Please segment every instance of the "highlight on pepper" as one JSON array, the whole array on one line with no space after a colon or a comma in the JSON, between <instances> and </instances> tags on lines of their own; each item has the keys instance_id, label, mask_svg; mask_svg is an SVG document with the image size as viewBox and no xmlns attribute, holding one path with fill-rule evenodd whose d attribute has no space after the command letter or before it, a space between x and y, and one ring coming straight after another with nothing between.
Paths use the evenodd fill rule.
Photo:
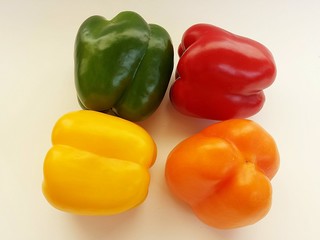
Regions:
<instances>
[{"instance_id":1,"label":"highlight on pepper","mask_svg":"<svg viewBox=\"0 0 320 240\"><path fill-rule=\"evenodd\" d=\"M167 89L171 76L173 68L173 59L174 55L172 42L169 33L162 27L155 24L148 24L141 16L134 12L128 11L120 13L112 19L108 20L101 16L91 16L83 22L78 31L75 42L75 52L74 56L75 68L75 82L79 103L82 108L103 112L111 112L125 119L132 121L140 121L149 117L160 105Z\"/></svg>"},{"instance_id":2,"label":"highlight on pepper","mask_svg":"<svg viewBox=\"0 0 320 240\"><path fill-rule=\"evenodd\" d=\"M197 217L207 225L221 229L228 229L242 227L253 224L265 217L271 208L272 200L272 191L271 180L277 172L279 167L279 153L274 139L259 125L251 120L239 119L233 119L211 125L198 133L182 141L172 150L167 159L165 171L166 182L173 195L190 206Z\"/></svg>"},{"instance_id":3,"label":"highlight on pepper","mask_svg":"<svg viewBox=\"0 0 320 240\"><path fill-rule=\"evenodd\" d=\"M144 129L132 122L113 116L89 110L82 110L65 114L58 120L53 129L52 136L52 146L45 157L43 171L44 178L42 187L44 196L52 206L63 211L83 215L110 215L124 212L141 204L147 196L150 179L149 169L153 164L156 158L157 148L152 138Z\"/></svg>"},{"instance_id":4,"label":"highlight on pepper","mask_svg":"<svg viewBox=\"0 0 320 240\"><path fill-rule=\"evenodd\" d=\"M176 80L170 88L170 98L173 105L177 110L183 114L194 117L217 120L225 120L233 118L247 118L259 112L265 103L265 96L263 90L271 85L274 81L276 77L276 67L272 54L265 46L258 42L248 38L236 35L215 26L207 24L196 24L187 29L182 38L178 51L180 58L178 62L176 73Z\"/></svg>"}]
</instances>

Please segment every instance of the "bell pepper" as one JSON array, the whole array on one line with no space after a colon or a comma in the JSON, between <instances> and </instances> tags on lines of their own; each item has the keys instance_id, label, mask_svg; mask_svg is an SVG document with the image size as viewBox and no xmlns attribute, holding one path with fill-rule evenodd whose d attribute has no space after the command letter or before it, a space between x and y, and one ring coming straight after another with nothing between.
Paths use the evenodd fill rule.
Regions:
<instances>
[{"instance_id":1,"label":"bell pepper","mask_svg":"<svg viewBox=\"0 0 320 240\"><path fill-rule=\"evenodd\" d=\"M265 101L265 96L263 90L268 87L274 82L276 75L276 66L271 52L263 45L251 39L233 34L227 31L212 25L206 24L197 24L190 27L184 34L178 50L180 58L178 62L176 74L176 80L170 90L170 98L173 105L179 112L194 117L217 120L225 120L233 118L246 118L258 113L263 106Z\"/></svg>"},{"instance_id":2,"label":"bell pepper","mask_svg":"<svg viewBox=\"0 0 320 240\"><path fill-rule=\"evenodd\" d=\"M275 141L261 126L251 120L239 119L233 119L214 124L204 129L198 133L180 142L170 153L167 160L165 170L166 182L173 195L190 206L197 217L209 226L221 229L237 228L253 224L261 219L269 212L272 201L272 191L271 180L279 169L279 155Z\"/></svg>"},{"instance_id":3,"label":"bell pepper","mask_svg":"<svg viewBox=\"0 0 320 240\"><path fill-rule=\"evenodd\" d=\"M110 21L101 16L92 16L83 22L78 31L75 42L75 83L79 102L82 108L104 112L111 112L121 117L131 121L140 121L145 119L149 116L157 109L161 102L167 89L171 77L173 66L173 48L171 38L165 29L158 25L154 24L148 24L141 16L134 12L127 11L120 13Z\"/></svg>"},{"instance_id":4,"label":"bell pepper","mask_svg":"<svg viewBox=\"0 0 320 240\"><path fill-rule=\"evenodd\" d=\"M110 215L126 211L142 203L147 196L150 177L148 170L154 162L156 157L156 146L150 135L141 127L131 122L121 118L89 110L83 110L65 114L56 123L52 132L52 141L53 145L45 157L43 169L43 194L51 205L58 209L75 214L86 215Z\"/></svg>"}]
</instances>

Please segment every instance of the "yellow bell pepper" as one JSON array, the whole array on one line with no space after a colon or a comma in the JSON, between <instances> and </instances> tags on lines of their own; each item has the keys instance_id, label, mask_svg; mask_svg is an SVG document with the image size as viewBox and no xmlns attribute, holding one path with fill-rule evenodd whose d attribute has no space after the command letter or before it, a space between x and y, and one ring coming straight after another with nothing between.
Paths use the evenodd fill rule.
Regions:
<instances>
[{"instance_id":1,"label":"yellow bell pepper","mask_svg":"<svg viewBox=\"0 0 320 240\"><path fill-rule=\"evenodd\" d=\"M109 215L119 213L130 209L142 203L147 196L150 178L148 169L152 166L156 158L157 148L152 138L144 129L132 122L113 116L89 110L83 110L69 113L61 117L54 126L52 134L52 147L45 157L43 169L44 178L42 187L43 193L50 204L59 209L71 213L85 215Z\"/></svg>"}]
</instances>

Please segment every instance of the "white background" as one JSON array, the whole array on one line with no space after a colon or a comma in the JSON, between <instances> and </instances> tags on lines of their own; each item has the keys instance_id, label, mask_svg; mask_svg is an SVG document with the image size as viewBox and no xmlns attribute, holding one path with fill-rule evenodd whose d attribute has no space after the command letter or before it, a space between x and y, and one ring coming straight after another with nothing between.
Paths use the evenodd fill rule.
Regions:
<instances>
[{"instance_id":1,"label":"white background","mask_svg":"<svg viewBox=\"0 0 320 240\"><path fill-rule=\"evenodd\" d=\"M320 1L314 0L297 1L281 0L256 1L206 0L189 1L181 0L137 0L133 1L97 0L84 1L0 0L0 227L0 238L4 240L12 239L43 240L96 240L100 239L125 240L145 239L224 240L246 240L319 239L320 200L319 147L320 132L319 128L320 82ZM172 38L176 53L183 32L193 24L201 22L210 23L261 42L271 50L277 63L278 73L276 81L265 91L267 99L263 109L251 118L263 126L277 141L281 157L281 168L272 182L274 191L272 209L266 218L251 226L228 231L219 230L206 226L195 217L188 207L173 198L166 186L164 179L164 167L167 155L178 142L212 123L212 121L189 118L178 113L172 108L167 94L160 107L152 117L140 124L152 135L158 146L158 158L151 170L152 177L148 199L137 208L119 215L106 217L92 217L76 216L56 210L47 203L41 192L43 158L51 145L50 136L52 128L57 119L67 112L80 109L77 102L73 74L73 49L75 36L79 26L89 16L98 14L110 19L122 10L132 10L137 12L149 22L156 23L166 28ZM175 53L175 64L179 59Z\"/></svg>"}]
</instances>

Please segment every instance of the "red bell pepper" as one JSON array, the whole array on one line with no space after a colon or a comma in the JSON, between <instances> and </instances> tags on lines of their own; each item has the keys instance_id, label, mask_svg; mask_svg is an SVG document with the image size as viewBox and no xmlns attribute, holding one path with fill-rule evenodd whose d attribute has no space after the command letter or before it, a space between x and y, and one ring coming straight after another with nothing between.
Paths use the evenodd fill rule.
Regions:
<instances>
[{"instance_id":1,"label":"red bell pepper","mask_svg":"<svg viewBox=\"0 0 320 240\"><path fill-rule=\"evenodd\" d=\"M217 27L207 24L196 24L188 29L184 34L178 52L180 57L177 68L176 79L170 90L170 98L172 103L177 110L184 114L196 117L218 120L224 120L232 118L247 118L257 113L262 107L265 101L265 96L262 90L269 86L274 82L276 75L276 66L271 52L263 45L258 42L248 38L236 35Z\"/></svg>"}]
</instances>

